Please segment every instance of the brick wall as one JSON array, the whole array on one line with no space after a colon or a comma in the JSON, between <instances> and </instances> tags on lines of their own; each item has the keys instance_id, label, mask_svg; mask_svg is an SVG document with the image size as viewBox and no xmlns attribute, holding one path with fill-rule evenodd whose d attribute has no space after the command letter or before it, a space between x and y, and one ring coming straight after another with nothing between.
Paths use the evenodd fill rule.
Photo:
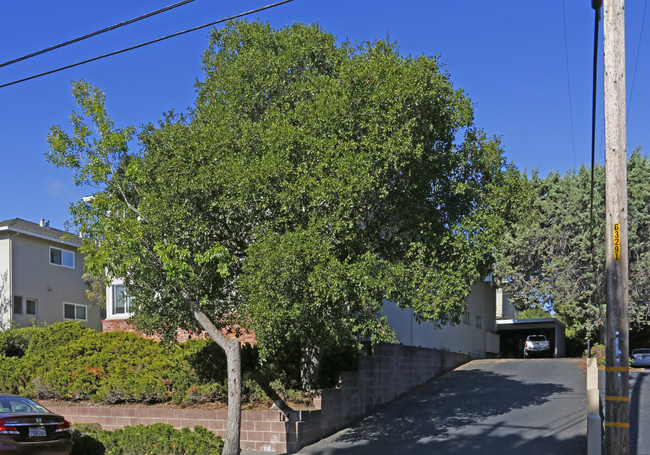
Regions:
<instances>
[{"instance_id":1,"label":"brick wall","mask_svg":"<svg viewBox=\"0 0 650 455\"><path fill-rule=\"evenodd\" d=\"M126 319L104 319L102 322L102 332L123 331L134 333L140 336L160 341L160 337L156 335L151 336L137 330L133 325L128 323ZM253 345L257 344L255 334L238 326L222 328L222 332L232 339L237 339L243 343ZM206 332L194 333L183 330L177 329L177 341L182 344L190 339L205 338L208 336Z\"/></svg>"},{"instance_id":2,"label":"brick wall","mask_svg":"<svg viewBox=\"0 0 650 455\"><path fill-rule=\"evenodd\" d=\"M98 423L107 431L140 424L149 425L156 423L167 423L176 428L188 428L193 429L197 424L225 438L226 420L227 410L203 410L177 409L150 407L136 408L126 407L49 406L50 410L65 416L71 423ZM287 426L284 413L277 411L242 411L241 434L241 449L270 452L285 453L287 446Z\"/></svg>"},{"instance_id":3,"label":"brick wall","mask_svg":"<svg viewBox=\"0 0 650 455\"><path fill-rule=\"evenodd\" d=\"M382 344L374 348L373 355L360 357L359 371L342 373L341 388L322 390L320 396L315 399L316 411L242 411L241 449L281 453L293 453L306 445L329 435L366 415L378 406L390 401L433 378L470 360L469 355L465 354L399 345ZM63 415L73 423L99 423L106 429L110 430L136 424L168 423L178 428L200 425L220 435L225 437L226 419L226 410L199 410L146 407L140 408L55 406L51 410Z\"/></svg>"}]
</instances>

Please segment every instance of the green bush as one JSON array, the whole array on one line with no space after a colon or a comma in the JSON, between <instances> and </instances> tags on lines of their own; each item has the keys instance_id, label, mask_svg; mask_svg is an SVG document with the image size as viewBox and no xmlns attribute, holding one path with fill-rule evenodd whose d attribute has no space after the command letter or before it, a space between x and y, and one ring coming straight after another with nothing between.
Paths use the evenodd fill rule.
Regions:
<instances>
[{"instance_id":1,"label":"green bush","mask_svg":"<svg viewBox=\"0 0 650 455\"><path fill-rule=\"evenodd\" d=\"M32 327L24 329L12 329L0 334L0 391L26 395L35 399L84 400L107 404L172 402L181 406L227 399L226 359L222 350L210 339L191 340L181 345L161 343L125 332L98 333L77 322L64 322L45 327ZM247 346L242 349L242 381L244 398L257 403L279 399L303 402L309 400L299 389L300 382L298 360L300 356L300 346L288 346L286 351L261 363L257 349ZM342 351L325 352L323 360L324 386L338 376L339 367L353 368L356 361L355 351Z\"/></svg>"},{"instance_id":2,"label":"green bush","mask_svg":"<svg viewBox=\"0 0 650 455\"><path fill-rule=\"evenodd\" d=\"M63 347L71 342L80 338L84 335L91 333L96 333L91 329L85 328L80 322L72 321L66 321L39 328L31 328L36 330L30 337L28 347L24 354L29 355L38 355L55 350L59 350Z\"/></svg>"},{"instance_id":3,"label":"green bush","mask_svg":"<svg viewBox=\"0 0 650 455\"><path fill-rule=\"evenodd\" d=\"M591 347L590 354L591 352L591 357L595 357L597 360L597 364L601 366L604 366L606 362L605 357L605 346L601 344L597 343L596 343Z\"/></svg>"},{"instance_id":4,"label":"green bush","mask_svg":"<svg viewBox=\"0 0 650 455\"><path fill-rule=\"evenodd\" d=\"M18 394L24 393L27 384L31 377L28 366L23 362L21 358L15 357L6 357L0 354L0 392Z\"/></svg>"},{"instance_id":5,"label":"green bush","mask_svg":"<svg viewBox=\"0 0 650 455\"><path fill-rule=\"evenodd\" d=\"M73 438L74 442L73 455L187 455L220 455L223 444L222 439L201 426L196 426L193 432L186 428L178 430L169 425L160 423L147 426L141 425L129 426L113 431L103 431L99 425L73 425Z\"/></svg>"},{"instance_id":6,"label":"green bush","mask_svg":"<svg viewBox=\"0 0 650 455\"><path fill-rule=\"evenodd\" d=\"M20 328L8 330L4 332L0 332L0 355L4 355L6 357L23 357L27 351L31 338L42 331L42 328L38 327L26 327L24 328Z\"/></svg>"}]
</instances>

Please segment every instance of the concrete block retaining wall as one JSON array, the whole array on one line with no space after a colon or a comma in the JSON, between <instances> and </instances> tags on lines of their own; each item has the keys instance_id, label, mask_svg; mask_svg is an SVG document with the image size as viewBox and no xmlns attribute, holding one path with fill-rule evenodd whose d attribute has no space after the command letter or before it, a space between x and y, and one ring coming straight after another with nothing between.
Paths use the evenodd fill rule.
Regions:
<instances>
[{"instance_id":1,"label":"concrete block retaining wall","mask_svg":"<svg viewBox=\"0 0 650 455\"><path fill-rule=\"evenodd\" d=\"M361 356L358 371L342 373L340 389L321 390L321 395L315 399L316 411L242 411L241 444L242 449L281 453L293 453L308 444L329 435L366 415L378 406L388 402L435 377L470 360L470 356L466 354L391 344L382 344L375 347L373 356ZM176 428L202 426L224 437L226 425L226 410L214 410L172 409L155 407L132 408L128 407L108 407L54 406L51 410L61 414L74 423L100 423L104 429L111 430L138 424L168 423Z\"/></svg>"}]
</instances>

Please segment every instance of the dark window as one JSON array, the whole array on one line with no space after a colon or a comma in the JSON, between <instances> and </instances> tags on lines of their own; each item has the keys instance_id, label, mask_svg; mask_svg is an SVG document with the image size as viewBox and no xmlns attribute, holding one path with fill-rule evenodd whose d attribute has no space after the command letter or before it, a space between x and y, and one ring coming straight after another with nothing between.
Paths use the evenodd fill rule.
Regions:
<instances>
[{"instance_id":1,"label":"dark window","mask_svg":"<svg viewBox=\"0 0 650 455\"><path fill-rule=\"evenodd\" d=\"M86 321L87 319L87 307L84 305L69 303L64 303L64 319Z\"/></svg>"},{"instance_id":2,"label":"dark window","mask_svg":"<svg viewBox=\"0 0 650 455\"><path fill-rule=\"evenodd\" d=\"M73 305L68 304L64 304L64 318L66 319L70 319L74 320L75 318L75 306Z\"/></svg>"},{"instance_id":3,"label":"dark window","mask_svg":"<svg viewBox=\"0 0 650 455\"><path fill-rule=\"evenodd\" d=\"M63 250L58 248L50 247L50 263L55 265L66 266L64 267L74 268L74 253L71 251Z\"/></svg>"},{"instance_id":4,"label":"dark window","mask_svg":"<svg viewBox=\"0 0 650 455\"><path fill-rule=\"evenodd\" d=\"M26 314L36 316L37 312L37 304L36 300L32 299L26 299Z\"/></svg>"},{"instance_id":5,"label":"dark window","mask_svg":"<svg viewBox=\"0 0 650 455\"><path fill-rule=\"evenodd\" d=\"M14 314L23 314L23 309L22 300L23 300L22 296L14 296L13 303L13 310Z\"/></svg>"}]
</instances>

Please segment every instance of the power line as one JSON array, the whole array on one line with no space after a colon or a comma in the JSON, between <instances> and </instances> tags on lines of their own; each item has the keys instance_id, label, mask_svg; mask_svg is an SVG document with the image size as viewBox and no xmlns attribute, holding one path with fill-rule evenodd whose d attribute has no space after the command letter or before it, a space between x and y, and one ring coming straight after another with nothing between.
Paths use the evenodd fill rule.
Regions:
<instances>
[{"instance_id":1,"label":"power line","mask_svg":"<svg viewBox=\"0 0 650 455\"><path fill-rule=\"evenodd\" d=\"M84 40L115 29L125 26L170 10L194 1L195 0L184 0L174 4L148 13L128 20L79 37L23 56L1 63L0 64L0 68L52 51Z\"/></svg>"},{"instance_id":2,"label":"power line","mask_svg":"<svg viewBox=\"0 0 650 455\"><path fill-rule=\"evenodd\" d=\"M41 77L85 64L133 50L172 38L205 28L234 19L282 5L294 1L292 0L284 0L255 9L241 13L209 23L169 35L164 36L159 38L136 45L82 61L24 78L0 85L0 89L13 85Z\"/></svg>"},{"instance_id":3,"label":"power line","mask_svg":"<svg viewBox=\"0 0 650 455\"><path fill-rule=\"evenodd\" d=\"M642 37L644 29L645 20L646 16L648 1L646 0L645 4L643 17L642 21L641 30L639 37L635 62L633 74L632 82L629 95L629 100L627 106L627 111L626 116L629 116L630 108L631 107L633 91L636 74L636 71L638 66L638 62L641 44Z\"/></svg>"},{"instance_id":4,"label":"power line","mask_svg":"<svg viewBox=\"0 0 650 455\"><path fill-rule=\"evenodd\" d=\"M591 245L590 252L593 266L594 254L594 240L593 236L594 220L593 210L594 200L595 170L595 146L596 112L597 90L597 60L599 40L598 36L600 17L600 10L602 6L602 0L592 0L592 7L595 11L594 22L594 41L592 91L592 126L591 149L591 170L590 193L590 239Z\"/></svg>"}]
</instances>

